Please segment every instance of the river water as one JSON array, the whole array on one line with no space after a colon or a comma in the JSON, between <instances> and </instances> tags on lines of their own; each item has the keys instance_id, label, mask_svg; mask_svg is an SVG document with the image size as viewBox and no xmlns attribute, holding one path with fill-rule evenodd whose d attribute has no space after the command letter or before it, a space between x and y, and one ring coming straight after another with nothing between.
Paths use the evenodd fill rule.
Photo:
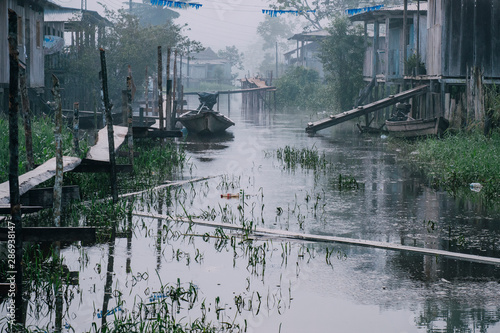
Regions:
<instances>
[{"instance_id":1,"label":"river water","mask_svg":"<svg viewBox=\"0 0 500 333\"><path fill-rule=\"evenodd\" d=\"M177 320L186 323L202 316L213 323L224 322L243 327L250 332L500 332L500 267L411 253L355 246L248 236L254 241L242 241L240 232L168 221L155 216L164 214L255 226L310 234L337 236L499 257L500 214L476 203L452 197L446 193L430 188L420 174L404 163L388 140L378 135L360 135L353 123L346 123L310 136L305 133L306 123L326 115L294 111L285 112L241 110L241 96L231 96L230 116L236 123L225 135L209 138L188 137L177 141L188 154L188 166L171 181L210 177L193 183L146 193L135 201L135 213L152 214L152 218L136 215L122 224L133 232L118 236L112 247L106 243L81 247L71 246L64 249L62 255L69 269L80 272L79 287L69 287L70 301L65 302L63 324L79 332L90 329L92 321L99 326L102 320L98 315L105 299L109 310L121 306L116 313L107 317L108 323L116 316L138 315L137 304L148 300L165 285L188 287L192 283L200 298L193 309L178 309ZM317 152L326 166L313 168L308 165L289 167L278 158L277 150L287 147ZM55 314L42 305L39 310L29 307L27 323L33 325L51 325ZM359 185L339 187L339 175ZM227 99L221 98L220 110L227 115ZM192 107L196 107L196 100L188 100ZM32 296L32 304L37 304L36 296ZM228 193L238 197L227 199Z\"/></svg>"}]
</instances>

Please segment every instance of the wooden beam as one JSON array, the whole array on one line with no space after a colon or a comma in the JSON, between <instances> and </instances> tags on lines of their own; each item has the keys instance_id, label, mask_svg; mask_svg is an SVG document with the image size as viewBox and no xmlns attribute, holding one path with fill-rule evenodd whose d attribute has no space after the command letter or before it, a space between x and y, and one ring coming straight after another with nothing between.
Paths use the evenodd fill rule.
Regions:
<instances>
[{"instance_id":1,"label":"wooden beam","mask_svg":"<svg viewBox=\"0 0 500 333\"><path fill-rule=\"evenodd\" d=\"M34 213L44 209L44 207L40 206L25 206L21 205L21 214L25 214ZM11 209L10 205L0 205L0 215L10 215L11 213Z\"/></svg>"},{"instance_id":2,"label":"wooden beam","mask_svg":"<svg viewBox=\"0 0 500 333\"><path fill-rule=\"evenodd\" d=\"M96 241L96 227L23 227L23 236L22 238L23 242L45 242L64 241L71 242L75 241L94 242ZM4 228L0 228L0 241L8 241L8 228L2 227Z\"/></svg>"},{"instance_id":3,"label":"wooden beam","mask_svg":"<svg viewBox=\"0 0 500 333\"><path fill-rule=\"evenodd\" d=\"M133 127L133 134L135 138L160 138L177 137L181 137L183 136L181 131L177 130L161 130L153 128L141 127Z\"/></svg>"},{"instance_id":4,"label":"wooden beam","mask_svg":"<svg viewBox=\"0 0 500 333\"><path fill-rule=\"evenodd\" d=\"M363 106L335 115L332 115L328 118L314 122L307 123L306 132L310 133L314 133L319 130L327 128L332 126L370 113L389 106L426 93L428 89L428 85L423 85L400 93Z\"/></svg>"},{"instance_id":5,"label":"wooden beam","mask_svg":"<svg viewBox=\"0 0 500 333\"><path fill-rule=\"evenodd\" d=\"M454 252L442 250L401 245L401 244L341 237L323 235L305 234L284 230L255 227L252 231L252 234L272 236L279 238L318 242L351 244L350 245L378 248L389 250L404 251L422 254L425 255L440 256L458 260L468 261L489 264L500 265L500 258L475 255ZM172 217L168 215L163 215L139 212L137 212L132 215L154 218L163 219L191 223L218 228L244 231L244 227L240 225L197 219L193 219L180 217Z\"/></svg>"},{"instance_id":6,"label":"wooden beam","mask_svg":"<svg viewBox=\"0 0 500 333\"><path fill-rule=\"evenodd\" d=\"M37 188L29 190L29 191L21 196L21 204L25 206L32 206L44 208L53 207L54 191L53 187L47 187L45 188ZM70 201L75 200L80 200L80 193L79 188L76 184L71 186L62 186L62 203L63 207L67 205Z\"/></svg>"},{"instance_id":7,"label":"wooden beam","mask_svg":"<svg viewBox=\"0 0 500 333\"><path fill-rule=\"evenodd\" d=\"M270 87L254 88L242 89L236 90L218 91L219 94L231 94L242 93L260 91L276 91L276 87L272 86L268 86ZM199 93L197 92L184 92L184 95L196 95Z\"/></svg>"}]
</instances>

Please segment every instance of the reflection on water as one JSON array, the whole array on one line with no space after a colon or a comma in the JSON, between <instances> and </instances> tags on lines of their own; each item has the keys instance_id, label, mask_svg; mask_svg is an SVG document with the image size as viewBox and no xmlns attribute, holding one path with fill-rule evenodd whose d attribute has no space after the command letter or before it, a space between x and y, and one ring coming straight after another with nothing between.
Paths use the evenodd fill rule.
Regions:
<instances>
[{"instance_id":1,"label":"reflection on water","mask_svg":"<svg viewBox=\"0 0 500 333\"><path fill-rule=\"evenodd\" d=\"M377 136L360 136L353 124L346 124L308 137L304 129L312 116L303 112L237 111L238 96L233 95L231 117L237 124L220 137L188 137L177 142L184 147L194 166L181 175L185 179L210 175L221 176L181 186L170 187L144 194L135 201L135 211L157 214L151 217L130 216L119 224L116 239L109 244L98 244L80 249L74 245L61 251L69 268L80 271L80 285L71 288L80 296L65 306L64 322L80 331L89 328L89 323L113 322L117 318L130 318L137 322L163 310L172 310L182 324L202 317L205 323L232 323L225 331L268 332L467 332L499 332L500 306L499 267L422 255L345 245L312 243L258 237L245 231L225 230L174 222L157 216L163 214L210 220L247 227L258 226L304 233L341 236L499 257L499 213L429 188L420 175L411 171L398 161L385 140ZM289 169L276 157L276 151L286 146L317 152L329 162L327 167L315 169L302 165ZM187 303L173 308L172 289L186 296ZM338 187L339 179L354 179L361 187ZM119 305L120 311L100 320L97 309L112 310ZM45 325L44 319L28 314L28 323ZM220 111L227 114L227 99L221 99ZM165 309L158 305L163 298L168 299Z\"/></svg>"}]
</instances>

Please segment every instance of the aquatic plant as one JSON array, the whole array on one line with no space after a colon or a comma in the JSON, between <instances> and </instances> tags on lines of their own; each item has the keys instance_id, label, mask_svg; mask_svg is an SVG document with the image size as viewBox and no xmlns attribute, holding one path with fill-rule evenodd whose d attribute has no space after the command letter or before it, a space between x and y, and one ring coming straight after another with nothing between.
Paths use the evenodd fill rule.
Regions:
<instances>
[{"instance_id":1,"label":"aquatic plant","mask_svg":"<svg viewBox=\"0 0 500 333\"><path fill-rule=\"evenodd\" d=\"M317 171L321 170L325 170L329 167L329 162L326 158L325 154L320 154L316 147L308 148L301 148L301 149L288 146L283 147L285 148L278 148L276 151L276 156L278 160L282 163L284 169L289 170L296 170L297 166L299 166L303 169L307 169Z\"/></svg>"},{"instance_id":2,"label":"aquatic plant","mask_svg":"<svg viewBox=\"0 0 500 333\"><path fill-rule=\"evenodd\" d=\"M364 184L357 181L356 178L350 175L346 176L341 174L339 174L337 178L337 179L332 180L331 183L332 184L334 188L338 189L339 191L354 190L364 189Z\"/></svg>"},{"instance_id":3,"label":"aquatic plant","mask_svg":"<svg viewBox=\"0 0 500 333\"><path fill-rule=\"evenodd\" d=\"M412 161L417 162L420 168L430 179L434 186L441 186L455 194L466 192L477 197L478 195L490 201L498 202L500 195L500 160L500 132L494 131L489 138L478 132L468 133L461 132L455 135L448 135L441 140L430 140L420 141L410 144L415 153L408 154ZM480 194L472 193L469 189L470 183L480 183L483 187Z\"/></svg>"}]
</instances>

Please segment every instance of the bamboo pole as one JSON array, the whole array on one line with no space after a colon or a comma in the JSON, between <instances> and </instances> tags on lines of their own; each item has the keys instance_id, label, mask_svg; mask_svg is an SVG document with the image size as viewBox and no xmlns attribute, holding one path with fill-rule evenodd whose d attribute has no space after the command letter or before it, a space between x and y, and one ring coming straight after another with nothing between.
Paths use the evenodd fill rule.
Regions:
<instances>
[{"instance_id":1,"label":"bamboo pole","mask_svg":"<svg viewBox=\"0 0 500 333\"><path fill-rule=\"evenodd\" d=\"M31 114L29 99L27 91L26 80L26 70L21 68L19 80L21 92L23 116L25 133L25 143L27 162L27 171L33 170L34 166L34 161L32 139Z\"/></svg>"},{"instance_id":2,"label":"bamboo pole","mask_svg":"<svg viewBox=\"0 0 500 333\"><path fill-rule=\"evenodd\" d=\"M110 166L110 179L113 202L115 204L118 200L117 182L116 169L115 153L114 136L113 124L111 110L112 106L109 101L107 82L107 72L106 65L105 50L101 48L100 51L101 64L102 80L102 88L104 107L105 105L107 128L108 126L108 142Z\"/></svg>"},{"instance_id":3,"label":"bamboo pole","mask_svg":"<svg viewBox=\"0 0 500 333\"><path fill-rule=\"evenodd\" d=\"M11 301L11 305L15 310L15 318L10 318L9 323L17 322L22 324L23 316L22 298L23 290L22 283L23 275L23 271L21 263L23 251L22 234L22 228L19 187L19 174L18 165L19 155L18 128L19 96L18 98L19 75L18 45L17 36L18 27L17 23L18 15L12 10L8 9L9 33L8 41L9 47L9 67L10 71L9 84L9 149L10 153L9 170L9 183L10 199L12 222L14 229L15 241L14 239L15 259L14 266L9 261L9 275L8 280L12 283L13 274L16 287L16 292L14 297ZM11 225L9 222L9 239L11 234ZM11 254L11 247L9 242L9 254Z\"/></svg>"},{"instance_id":4,"label":"bamboo pole","mask_svg":"<svg viewBox=\"0 0 500 333\"><path fill-rule=\"evenodd\" d=\"M158 109L159 114L160 130L164 130L164 120L163 107L162 86L162 55L161 46L158 46L158 105L159 111Z\"/></svg>"},{"instance_id":5,"label":"bamboo pole","mask_svg":"<svg viewBox=\"0 0 500 333\"><path fill-rule=\"evenodd\" d=\"M496 265L500 265L500 258L460 253L443 250L410 246L394 243L358 239L343 237L323 235L318 235L301 233L285 230L255 227L250 231L250 235L254 234L258 236L262 235L285 239L289 239L316 242L337 243L385 249L386 250L404 251L422 254L423 255L440 256L460 260L490 264ZM245 232L249 231L244 226L240 225L206 220L180 217L174 217L170 215L165 215L140 212L134 212L133 215L152 218L161 218L166 220L170 220L178 222L184 222L206 226L234 230Z\"/></svg>"},{"instance_id":6,"label":"bamboo pole","mask_svg":"<svg viewBox=\"0 0 500 333\"><path fill-rule=\"evenodd\" d=\"M127 76L127 114L128 132L127 136L128 136L129 159L129 163L133 166L134 158L133 159L134 154L133 141L133 125L132 102L132 95L131 91L132 87L132 80L131 76Z\"/></svg>"},{"instance_id":7,"label":"bamboo pole","mask_svg":"<svg viewBox=\"0 0 500 333\"><path fill-rule=\"evenodd\" d=\"M171 52L171 47L167 48L167 62L166 77L167 83L166 81L167 99L166 106L167 124L166 124L168 129L170 129L170 122L172 110L172 106L171 104L172 102L170 72Z\"/></svg>"},{"instance_id":8,"label":"bamboo pole","mask_svg":"<svg viewBox=\"0 0 500 333\"><path fill-rule=\"evenodd\" d=\"M79 103L75 101L74 105L73 120L73 137L74 151L76 155L80 155L79 138Z\"/></svg>"}]
</instances>

